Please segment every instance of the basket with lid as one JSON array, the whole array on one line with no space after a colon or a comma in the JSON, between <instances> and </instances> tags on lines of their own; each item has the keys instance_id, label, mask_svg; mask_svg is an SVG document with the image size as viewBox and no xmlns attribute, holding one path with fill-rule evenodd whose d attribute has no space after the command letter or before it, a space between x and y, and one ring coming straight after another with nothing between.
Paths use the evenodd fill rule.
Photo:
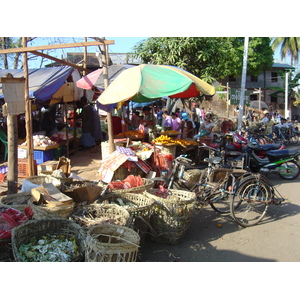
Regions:
<instances>
[{"instance_id":1,"label":"basket with lid","mask_svg":"<svg viewBox=\"0 0 300 300\"><path fill-rule=\"evenodd\" d=\"M143 193L148 197L154 199L156 203L154 207L150 222L151 236L152 240L163 243L176 244L183 238L186 231L190 225L194 210L196 197L195 193L186 191L169 189L167 195L160 195L159 189L153 189Z\"/></svg>"}]
</instances>

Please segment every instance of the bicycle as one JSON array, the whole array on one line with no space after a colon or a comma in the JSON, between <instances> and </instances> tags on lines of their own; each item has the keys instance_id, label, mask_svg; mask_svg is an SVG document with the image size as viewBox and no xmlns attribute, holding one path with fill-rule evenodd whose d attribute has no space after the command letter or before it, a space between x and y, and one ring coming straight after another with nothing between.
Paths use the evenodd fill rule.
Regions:
<instances>
[{"instance_id":1,"label":"bicycle","mask_svg":"<svg viewBox=\"0 0 300 300\"><path fill-rule=\"evenodd\" d=\"M208 204L212 207L213 210L221 214L230 213L229 204L229 197L238 185L238 180L249 174L249 172L239 169L228 169L220 167L221 159L222 158L218 157L205 158L205 161L208 162L208 167L202 171L198 180L194 181L184 179L184 174L194 168L189 168L192 161L182 155L174 159L174 161L171 175L164 179L164 184L168 190L173 188L178 189L188 190L196 194L196 207L201 208ZM222 173L221 178L216 175Z\"/></svg>"},{"instance_id":2,"label":"bicycle","mask_svg":"<svg viewBox=\"0 0 300 300\"><path fill-rule=\"evenodd\" d=\"M253 226L259 223L265 216L268 209L271 204L279 205L285 200L278 191L271 183L267 177L261 174L254 174L240 181L239 185L236 190L231 199L230 204L230 213L235 222L243 227L248 227Z\"/></svg>"}]
</instances>

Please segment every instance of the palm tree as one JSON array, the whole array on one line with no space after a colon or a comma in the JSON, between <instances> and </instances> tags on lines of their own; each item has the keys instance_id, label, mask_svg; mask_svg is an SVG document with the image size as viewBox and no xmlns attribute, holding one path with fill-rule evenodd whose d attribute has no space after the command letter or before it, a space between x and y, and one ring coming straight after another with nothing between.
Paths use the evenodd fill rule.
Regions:
<instances>
[{"instance_id":1,"label":"palm tree","mask_svg":"<svg viewBox=\"0 0 300 300\"><path fill-rule=\"evenodd\" d=\"M300 46L300 37L276 37L278 38L274 38L271 44L271 46L274 52L278 47L280 47L281 57L281 59L285 58L288 54L291 56L291 66L292 64L292 67L294 62L298 62Z\"/></svg>"}]
</instances>

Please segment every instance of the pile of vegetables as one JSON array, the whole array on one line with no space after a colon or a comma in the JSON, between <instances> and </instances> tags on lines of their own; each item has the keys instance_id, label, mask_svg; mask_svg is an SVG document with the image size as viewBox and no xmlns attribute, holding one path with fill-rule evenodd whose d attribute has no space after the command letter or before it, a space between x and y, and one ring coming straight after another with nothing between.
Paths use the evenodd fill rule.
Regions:
<instances>
[{"instance_id":1,"label":"pile of vegetables","mask_svg":"<svg viewBox=\"0 0 300 300\"><path fill-rule=\"evenodd\" d=\"M28 262L68 262L72 261L75 257L79 255L79 251L76 242L75 237L67 237L63 235L52 235L48 234L39 239L33 237L28 244L24 244L19 247L19 252L21 257L23 261Z\"/></svg>"}]
</instances>

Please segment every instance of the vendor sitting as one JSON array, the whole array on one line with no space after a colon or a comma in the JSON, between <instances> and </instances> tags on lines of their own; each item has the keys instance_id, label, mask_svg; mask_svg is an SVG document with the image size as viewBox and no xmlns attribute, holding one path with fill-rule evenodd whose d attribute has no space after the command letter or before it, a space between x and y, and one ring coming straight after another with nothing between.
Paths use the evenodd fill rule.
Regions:
<instances>
[{"instance_id":1,"label":"vendor sitting","mask_svg":"<svg viewBox=\"0 0 300 300\"><path fill-rule=\"evenodd\" d=\"M41 128L44 132L45 130L45 135L49 137L51 136L59 130L57 128L55 122L51 117L51 115L49 111L45 111L47 112L44 112L43 117L41 124Z\"/></svg>"}]
</instances>

